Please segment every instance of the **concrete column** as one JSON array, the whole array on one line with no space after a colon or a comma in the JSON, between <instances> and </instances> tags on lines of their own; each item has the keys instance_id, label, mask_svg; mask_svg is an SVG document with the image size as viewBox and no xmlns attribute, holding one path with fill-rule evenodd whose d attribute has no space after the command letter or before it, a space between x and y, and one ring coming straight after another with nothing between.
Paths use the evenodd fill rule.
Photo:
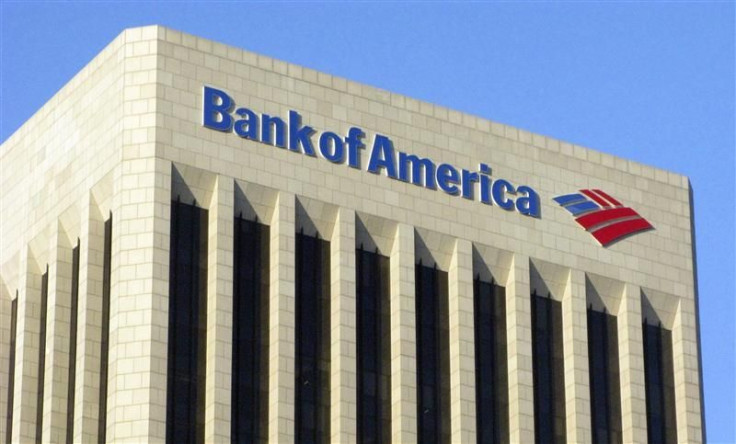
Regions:
<instances>
[{"instance_id":1,"label":"concrete column","mask_svg":"<svg viewBox=\"0 0 736 444\"><path fill-rule=\"evenodd\" d=\"M534 402L533 379L531 307L530 278L529 257L515 254L512 260L506 288L507 310L507 326L509 390L510 441L516 443L529 443L534 442Z\"/></svg>"},{"instance_id":2,"label":"concrete column","mask_svg":"<svg viewBox=\"0 0 736 444\"><path fill-rule=\"evenodd\" d=\"M647 442L647 435L644 359L643 354L643 339L641 301L641 291L639 286L626 283L617 319L618 330L621 398L622 408L622 422L623 442Z\"/></svg>"},{"instance_id":3,"label":"concrete column","mask_svg":"<svg viewBox=\"0 0 736 444\"><path fill-rule=\"evenodd\" d=\"M450 410L452 442L472 443L476 441L475 357L473 263L471 242L457 238L448 271L449 309L450 380L451 400Z\"/></svg>"},{"instance_id":4,"label":"concrete column","mask_svg":"<svg viewBox=\"0 0 736 444\"><path fill-rule=\"evenodd\" d=\"M331 253L331 269L330 273L331 287L331 361L330 365L331 427L331 442L347 444L357 442L357 377L356 296L355 217L355 211L339 207L330 243Z\"/></svg>"},{"instance_id":5,"label":"concrete column","mask_svg":"<svg viewBox=\"0 0 736 444\"><path fill-rule=\"evenodd\" d=\"M564 358L564 370L566 405L566 416L567 438L570 442L583 443L588 443L592 441L588 349L585 273L578 270L571 270L567 284L562 297L563 342Z\"/></svg>"},{"instance_id":6,"label":"concrete column","mask_svg":"<svg viewBox=\"0 0 736 444\"><path fill-rule=\"evenodd\" d=\"M72 248L61 225L57 223L51 237L48 285L48 299L46 325L46 354L45 363L42 442L62 442L66 441L69 370L71 298Z\"/></svg>"},{"instance_id":7,"label":"concrete column","mask_svg":"<svg viewBox=\"0 0 736 444\"><path fill-rule=\"evenodd\" d=\"M42 269L37 265L28 247L21 252L20 267L18 305L18 318L16 344L16 372L15 376L12 435L12 442L17 443L36 442L37 407L39 368L39 349L42 275L46 268L45 262Z\"/></svg>"},{"instance_id":8,"label":"concrete column","mask_svg":"<svg viewBox=\"0 0 736 444\"><path fill-rule=\"evenodd\" d=\"M269 309L270 313L269 356L269 400L268 431L269 441L284 444L293 443L295 438L295 269L295 195L285 192L280 192L277 198L270 227L270 300Z\"/></svg>"},{"instance_id":9,"label":"concrete column","mask_svg":"<svg viewBox=\"0 0 736 444\"><path fill-rule=\"evenodd\" d=\"M92 442L97 440L98 435L100 376L100 367L102 312L103 263L104 257L104 221L90 197L87 208L82 211L87 216L82 218L80 229L80 255L77 350L77 364L74 417L74 442Z\"/></svg>"},{"instance_id":10,"label":"concrete column","mask_svg":"<svg viewBox=\"0 0 736 444\"><path fill-rule=\"evenodd\" d=\"M392 442L396 443L409 444L417 442L417 398L416 375L416 331L415 278L414 227L404 224L398 224L390 259L391 365L391 412Z\"/></svg>"},{"instance_id":11,"label":"concrete column","mask_svg":"<svg viewBox=\"0 0 736 444\"><path fill-rule=\"evenodd\" d=\"M676 409L677 437L679 442L698 443L703 442L703 430L701 404L700 372L698 355L699 351L696 324L695 300L688 298L681 298L675 319L672 334Z\"/></svg>"},{"instance_id":12,"label":"concrete column","mask_svg":"<svg viewBox=\"0 0 736 444\"><path fill-rule=\"evenodd\" d=\"M233 268L234 184L233 179L218 175L208 213L208 253L207 296L207 329L205 407L205 442L229 442L231 435L232 344L233 294Z\"/></svg>"},{"instance_id":13,"label":"concrete column","mask_svg":"<svg viewBox=\"0 0 736 444\"><path fill-rule=\"evenodd\" d=\"M166 433L167 370L169 291L169 268L171 193L171 162L155 158L122 160L115 182L115 194L113 200L112 279L110 317L110 340L107 427L106 440L113 442L164 442Z\"/></svg>"}]
</instances>

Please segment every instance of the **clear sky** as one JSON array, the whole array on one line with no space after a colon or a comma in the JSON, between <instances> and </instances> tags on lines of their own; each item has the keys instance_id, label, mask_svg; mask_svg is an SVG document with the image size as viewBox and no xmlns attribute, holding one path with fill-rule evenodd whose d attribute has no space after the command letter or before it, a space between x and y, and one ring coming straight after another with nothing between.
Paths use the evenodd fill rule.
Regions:
<instances>
[{"instance_id":1,"label":"clear sky","mask_svg":"<svg viewBox=\"0 0 736 444\"><path fill-rule=\"evenodd\" d=\"M707 431L709 442L734 442L735 357L734 250L734 166L734 32L735 10L733 2L641 1L613 2L474 2L470 3L288 2L276 3L204 2L17 2L0 0L0 103L0 141L6 139L125 27L159 24L368 84L689 176L694 187Z\"/></svg>"}]
</instances>

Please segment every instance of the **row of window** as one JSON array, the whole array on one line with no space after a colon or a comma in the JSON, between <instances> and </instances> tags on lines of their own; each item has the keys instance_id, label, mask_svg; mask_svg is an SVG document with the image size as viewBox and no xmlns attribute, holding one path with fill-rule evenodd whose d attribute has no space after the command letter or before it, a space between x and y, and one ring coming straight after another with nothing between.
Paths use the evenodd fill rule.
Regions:
<instances>
[{"instance_id":1,"label":"row of window","mask_svg":"<svg viewBox=\"0 0 736 444\"><path fill-rule=\"evenodd\" d=\"M203 398L206 295L207 210L175 202L172 207L169 351L168 442L203 443ZM232 442L266 442L268 351L268 274L269 228L263 224L235 218L234 267ZM330 406L329 389L330 344L330 242L298 232L296 236L296 307L295 418L297 443L329 443ZM390 443L390 299L389 258L360 248L356 251L358 442L365 444ZM419 264L415 267L416 311L418 441L424 443L450 443L450 431L448 277L446 272ZM505 288L477 278L474 285L477 441L484 444L509 442L509 417ZM535 429L537 443L566 443L565 384L561 302L534 294L531 296ZM616 316L588 309L588 333L593 443L622 443ZM675 442L671 333L661 327L644 324L647 407L650 442Z\"/></svg>"},{"instance_id":2,"label":"row of window","mask_svg":"<svg viewBox=\"0 0 736 444\"><path fill-rule=\"evenodd\" d=\"M104 223L103 277L100 362L99 415L98 443L106 442L107 385L109 324L111 264L112 216ZM68 333L69 341L66 432L65 441L69 444L73 442L74 431L76 369L80 264L80 243L77 239L77 244L72 251L72 272L70 284L70 325ZM35 434L37 443L41 443L43 426L45 368L47 335L49 268L47 264L41 278L39 325L38 373L37 386ZM11 311L8 396L7 401L6 442L10 444L12 438L15 377L16 346L18 319L18 297L12 300Z\"/></svg>"},{"instance_id":3,"label":"row of window","mask_svg":"<svg viewBox=\"0 0 736 444\"><path fill-rule=\"evenodd\" d=\"M171 218L170 278L166 438L169 443L200 443L204 441L204 409L207 294L207 211L194 205L172 201ZM234 222L233 324L231 438L234 443L267 443L269 278L269 227L237 216ZM325 443L329 441L330 409L330 242L298 232L296 236L295 411L296 443ZM357 405L358 441L363 444L389 443L391 426L390 281L389 257L360 248L356 251L357 367ZM418 438L421 443L450 443L450 364L447 272L420 264L415 267ZM505 288L477 278L474 283L474 310L477 443L503 443L509 441L509 414ZM562 443L566 441L564 364L561 302L535 294L531 295L535 430L537 443ZM588 336L593 443L622 443L617 326L616 316L588 309ZM668 329L643 323L648 431L650 442L676 442L672 340ZM99 423L99 442L105 442L107 403L112 217L105 222L104 248ZM80 243L73 250L72 271L67 442L72 442L73 429ZM40 441L43 418L43 391L49 268L42 274L37 424L37 436ZM17 298L12 301L10 371L7 430L11 431L17 320Z\"/></svg>"}]
</instances>

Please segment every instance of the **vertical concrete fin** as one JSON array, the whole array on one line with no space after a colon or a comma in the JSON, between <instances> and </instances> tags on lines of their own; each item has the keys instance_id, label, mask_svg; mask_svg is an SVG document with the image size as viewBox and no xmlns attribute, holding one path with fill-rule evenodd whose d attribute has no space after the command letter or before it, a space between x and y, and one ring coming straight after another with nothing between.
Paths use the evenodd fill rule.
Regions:
<instances>
[{"instance_id":1,"label":"vertical concrete fin","mask_svg":"<svg viewBox=\"0 0 736 444\"><path fill-rule=\"evenodd\" d=\"M562 297L563 340L566 405L566 415L567 437L569 441L580 443L592 443L591 422L589 371L588 350L585 273L578 270L570 270L567 284Z\"/></svg>"},{"instance_id":2,"label":"vertical concrete fin","mask_svg":"<svg viewBox=\"0 0 736 444\"><path fill-rule=\"evenodd\" d=\"M699 351L697 332L695 300L687 298L680 298L672 332L675 392L677 431L678 441L693 443L703 442L703 430L701 406L700 370Z\"/></svg>"},{"instance_id":3,"label":"vertical concrete fin","mask_svg":"<svg viewBox=\"0 0 736 444\"><path fill-rule=\"evenodd\" d=\"M77 349L77 382L75 390L74 425L73 442L92 442L97 440L99 423L100 361L102 318L102 302L104 241L105 219L109 217L108 213L102 214L96 203L95 198L90 194L86 208L83 207L80 231L80 257Z\"/></svg>"},{"instance_id":4,"label":"vertical concrete fin","mask_svg":"<svg viewBox=\"0 0 736 444\"><path fill-rule=\"evenodd\" d=\"M23 250L20 258L21 262L19 279L18 314L16 353L16 374L13 399L12 442L36 442L36 427L39 369L39 351L42 274L46 269L45 261L42 269L38 266L29 246Z\"/></svg>"},{"instance_id":5,"label":"vertical concrete fin","mask_svg":"<svg viewBox=\"0 0 736 444\"><path fill-rule=\"evenodd\" d=\"M48 299L46 323L46 353L44 377L42 442L62 442L66 440L69 369L72 270L72 247L61 223L57 223L51 237L48 285Z\"/></svg>"},{"instance_id":6,"label":"vertical concrete fin","mask_svg":"<svg viewBox=\"0 0 736 444\"><path fill-rule=\"evenodd\" d=\"M416 329L415 286L414 282L415 270L415 254L414 227L404 224L398 224L390 257L391 317L391 396L392 442L409 444L417 442L417 398L416 375Z\"/></svg>"},{"instance_id":7,"label":"vertical concrete fin","mask_svg":"<svg viewBox=\"0 0 736 444\"><path fill-rule=\"evenodd\" d=\"M466 240L457 239L455 245L448 272L449 308L449 322L451 413L451 430L452 442L476 442L475 353L474 321L473 266L472 243Z\"/></svg>"},{"instance_id":8,"label":"vertical concrete fin","mask_svg":"<svg viewBox=\"0 0 736 444\"><path fill-rule=\"evenodd\" d=\"M270 241L270 318L269 349L270 361L269 374L269 414L268 418L269 441L287 444L294 442L295 436L295 273L295 208L296 198L292 193L279 192L271 220Z\"/></svg>"},{"instance_id":9,"label":"vertical concrete fin","mask_svg":"<svg viewBox=\"0 0 736 444\"><path fill-rule=\"evenodd\" d=\"M230 421L231 417L232 357L233 281L233 236L234 214L234 180L221 175L216 177L208 209L208 235L207 314L207 326L205 408L205 442L229 442L231 435Z\"/></svg>"},{"instance_id":10,"label":"vertical concrete fin","mask_svg":"<svg viewBox=\"0 0 736 444\"><path fill-rule=\"evenodd\" d=\"M330 277L331 283L331 361L330 365L331 421L331 442L352 443L357 441L357 368L356 303L355 211L341 207L337 213L330 242L331 254L330 262L331 266Z\"/></svg>"},{"instance_id":11,"label":"vertical concrete fin","mask_svg":"<svg viewBox=\"0 0 736 444\"><path fill-rule=\"evenodd\" d=\"M533 380L531 305L529 258L519 254L515 254L512 260L506 284L507 313L509 392L510 442L534 442L534 403Z\"/></svg>"},{"instance_id":12,"label":"vertical concrete fin","mask_svg":"<svg viewBox=\"0 0 736 444\"><path fill-rule=\"evenodd\" d=\"M621 384L622 424L623 442L647 442L647 430L643 344L641 291L640 287L632 284L626 284L617 321L618 329Z\"/></svg>"}]
</instances>

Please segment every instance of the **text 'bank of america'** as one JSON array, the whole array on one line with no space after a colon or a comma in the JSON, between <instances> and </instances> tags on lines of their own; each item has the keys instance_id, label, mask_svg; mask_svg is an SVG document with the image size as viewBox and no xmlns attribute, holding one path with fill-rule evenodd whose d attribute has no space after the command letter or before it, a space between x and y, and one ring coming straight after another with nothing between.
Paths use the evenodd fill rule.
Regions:
<instances>
[{"instance_id":1,"label":"text 'bank of america'","mask_svg":"<svg viewBox=\"0 0 736 444\"><path fill-rule=\"evenodd\" d=\"M703 441L702 397L691 191L686 177L175 31L154 26L125 30L2 145L0 269L0 442L336 443L666 443Z\"/></svg>"}]
</instances>

